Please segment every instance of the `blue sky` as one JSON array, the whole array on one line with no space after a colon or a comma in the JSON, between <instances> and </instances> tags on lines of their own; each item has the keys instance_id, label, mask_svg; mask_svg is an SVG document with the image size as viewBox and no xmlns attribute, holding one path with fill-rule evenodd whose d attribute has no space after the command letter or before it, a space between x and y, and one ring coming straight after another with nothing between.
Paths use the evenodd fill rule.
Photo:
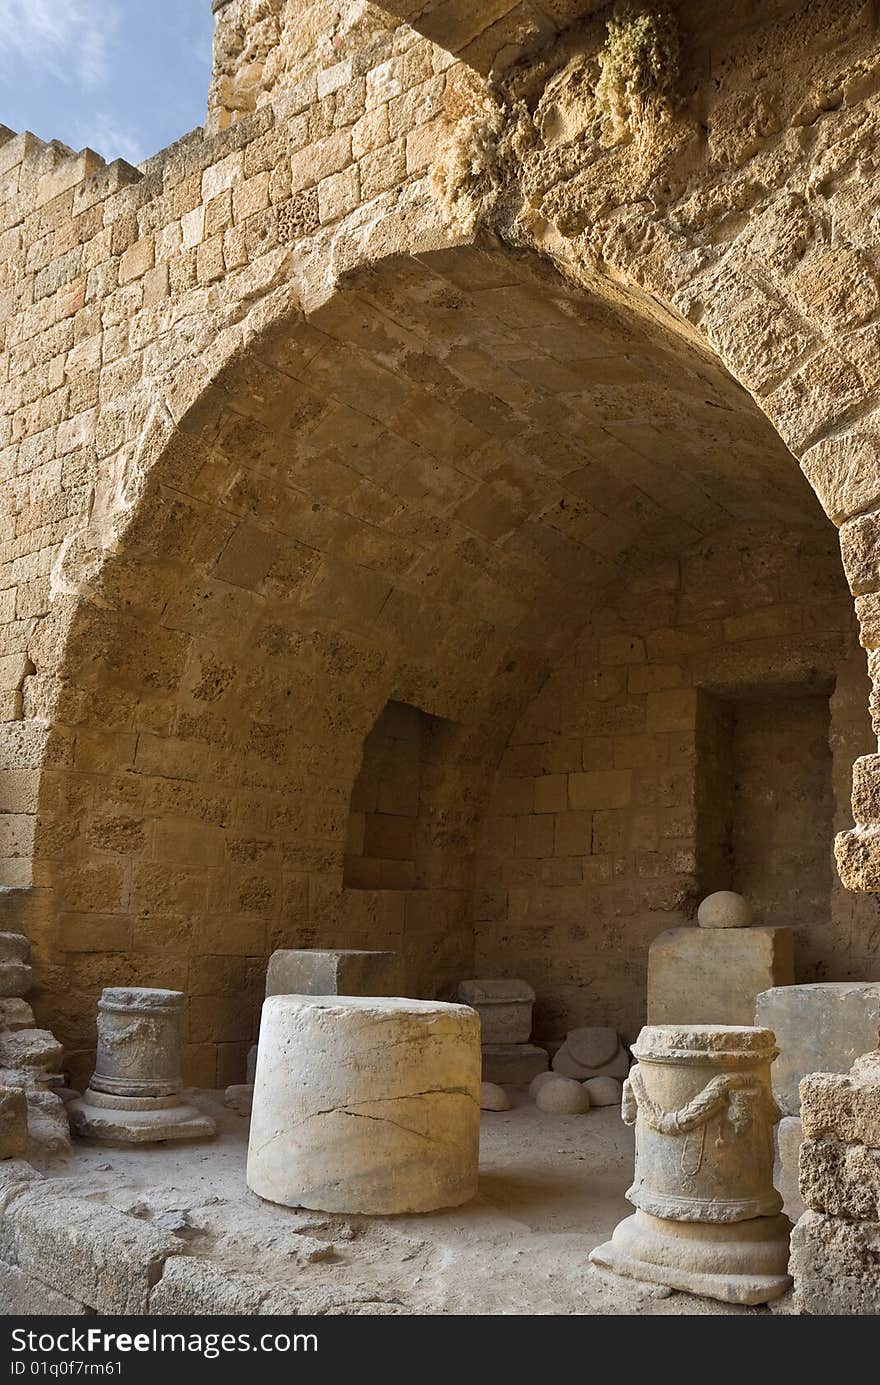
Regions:
<instances>
[{"instance_id":1,"label":"blue sky","mask_svg":"<svg viewBox=\"0 0 880 1385\"><path fill-rule=\"evenodd\" d=\"M210 0L0 0L0 122L19 132L27 128L45 140L55 138L77 149L89 146L109 160L120 156L136 164L204 121L211 64L212 17Z\"/></svg>"}]
</instances>

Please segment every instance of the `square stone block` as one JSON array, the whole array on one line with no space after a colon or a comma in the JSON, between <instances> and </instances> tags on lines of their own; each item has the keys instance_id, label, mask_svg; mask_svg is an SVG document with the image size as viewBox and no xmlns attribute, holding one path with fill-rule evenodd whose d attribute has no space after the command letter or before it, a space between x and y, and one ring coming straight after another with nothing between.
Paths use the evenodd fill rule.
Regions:
<instances>
[{"instance_id":1,"label":"square stone block","mask_svg":"<svg viewBox=\"0 0 880 1385\"><path fill-rule=\"evenodd\" d=\"M504 1085L517 1085L528 1084L537 1075L548 1070L549 1056L546 1050L536 1045L524 1044L488 1044L482 1046L482 1081Z\"/></svg>"},{"instance_id":2,"label":"square stone block","mask_svg":"<svg viewBox=\"0 0 880 1385\"><path fill-rule=\"evenodd\" d=\"M476 1010L480 1018L482 1043L487 1044L520 1044L529 1041L532 1024L532 1010L536 993L527 982L521 980L473 979L460 982L458 989L458 1000Z\"/></svg>"},{"instance_id":3,"label":"square stone block","mask_svg":"<svg viewBox=\"0 0 880 1385\"><path fill-rule=\"evenodd\" d=\"M880 982L824 982L804 985L788 985L763 991L757 997L754 1018L755 1025L772 1029L776 1036L779 1055L772 1066L772 1084L775 1097L784 1115L796 1115L800 1113L799 1082L809 1073L847 1073L856 1058L877 1047L880 1030Z\"/></svg>"},{"instance_id":4,"label":"square stone block","mask_svg":"<svg viewBox=\"0 0 880 1385\"><path fill-rule=\"evenodd\" d=\"M784 987L794 980L792 931L785 927L756 927L714 930L684 926L664 932L654 939L648 952L647 1024L709 1024L754 1025L756 995L770 985Z\"/></svg>"},{"instance_id":5,"label":"square stone block","mask_svg":"<svg viewBox=\"0 0 880 1385\"><path fill-rule=\"evenodd\" d=\"M880 1151L860 1144L844 1144L835 1140L804 1140L800 1148L799 1171L800 1192L806 1206L812 1210L854 1220L880 1221Z\"/></svg>"},{"instance_id":6,"label":"square stone block","mask_svg":"<svg viewBox=\"0 0 880 1385\"><path fill-rule=\"evenodd\" d=\"M266 980L266 997L277 995L337 995L391 997L400 996L402 988L402 968L399 953L390 951L344 950L309 950L277 950L270 956Z\"/></svg>"},{"instance_id":7,"label":"square stone block","mask_svg":"<svg viewBox=\"0 0 880 1385\"><path fill-rule=\"evenodd\" d=\"M880 1223L873 1221L850 1221L813 1211L806 1211L792 1230L789 1271L794 1279L795 1305L805 1314L827 1316L880 1315Z\"/></svg>"}]
</instances>

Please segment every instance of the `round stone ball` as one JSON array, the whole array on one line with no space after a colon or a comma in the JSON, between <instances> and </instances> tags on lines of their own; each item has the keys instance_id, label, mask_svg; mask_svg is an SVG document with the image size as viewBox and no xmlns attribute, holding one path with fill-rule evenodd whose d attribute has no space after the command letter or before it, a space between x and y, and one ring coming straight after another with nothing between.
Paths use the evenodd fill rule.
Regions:
<instances>
[{"instance_id":1,"label":"round stone ball","mask_svg":"<svg viewBox=\"0 0 880 1385\"><path fill-rule=\"evenodd\" d=\"M482 1082L480 1089L480 1109L488 1111L506 1111L511 1109L511 1103L507 1093L503 1087L497 1084L489 1082Z\"/></svg>"},{"instance_id":2,"label":"round stone ball","mask_svg":"<svg viewBox=\"0 0 880 1385\"><path fill-rule=\"evenodd\" d=\"M751 925L753 918L751 904L741 895L731 891L718 891L707 896L699 905L697 916L698 926L705 928L743 928Z\"/></svg>"},{"instance_id":3,"label":"round stone ball","mask_svg":"<svg viewBox=\"0 0 880 1385\"><path fill-rule=\"evenodd\" d=\"M620 1105L622 1094L622 1082L610 1076L598 1076L587 1080L582 1084L589 1096L591 1106L597 1107L604 1106Z\"/></svg>"},{"instance_id":4,"label":"round stone ball","mask_svg":"<svg viewBox=\"0 0 880 1385\"><path fill-rule=\"evenodd\" d=\"M261 1018L247 1164L247 1184L258 1196L281 1205L348 1214L382 1215L431 1211L466 1203L477 1193L481 1053L479 1015L467 1006L401 998L334 996L278 995L265 999Z\"/></svg>"},{"instance_id":5,"label":"round stone ball","mask_svg":"<svg viewBox=\"0 0 880 1385\"><path fill-rule=\"evenodd\" d=\"M538 1093L545 1084L557 1078L559 1074L552 1071L543 1071L535 1076L532 1080L529 1086L529 1094L533 1100L536 1100Z\"/></svg>"},{"instance_id":6,"label":"round stone ball","mask_svg":"<svg viewBox=\"0 0 880 1385\"><path fill-rule=\"evenodd\" d=\"M536 1105L543 1111L556 1114L584 1114L590 1110L590 1096L581 1083L573 1079L555 1076L553 1080L543 1085L539 1090L536 1097Z\"/></svg>"}]
</instances>

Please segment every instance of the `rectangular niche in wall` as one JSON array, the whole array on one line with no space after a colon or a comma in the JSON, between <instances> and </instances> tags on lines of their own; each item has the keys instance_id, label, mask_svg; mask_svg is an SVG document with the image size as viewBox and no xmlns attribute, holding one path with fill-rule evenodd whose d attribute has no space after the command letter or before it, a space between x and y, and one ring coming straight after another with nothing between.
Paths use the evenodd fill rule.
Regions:
<instances>
[{"instance_id":1,"label":"rectangular niche in wall","mask_svg":"<svg viewBox=\"0 0 880 1385\"><path fill-rule=\"evenodd\" d=\"M829 918L832 882L833 798L829 695L787 688L774 693L765 688L729 696L705 696L702 709L697 778L698 852L702 892L729 887L747 896L753 904L756 924L797 926L824 922Z\"/></svg>"},{"instance_id":2,"label":"rectangular niche in wall","mask_svg":"<svg viewBox=\"0 0 880 1385\"><path fill-rule=\"evenodd\" d=\"M411 890L423 887L419 865L424 856L425 839L430 833L430 810L428 803L431 776L429 770L445 729L453 724L431 716L416 707L401 702L389 701L365 740L362 764L352 791L343 880L344 887L359 889Z\"/></svg>"}]
</instances>

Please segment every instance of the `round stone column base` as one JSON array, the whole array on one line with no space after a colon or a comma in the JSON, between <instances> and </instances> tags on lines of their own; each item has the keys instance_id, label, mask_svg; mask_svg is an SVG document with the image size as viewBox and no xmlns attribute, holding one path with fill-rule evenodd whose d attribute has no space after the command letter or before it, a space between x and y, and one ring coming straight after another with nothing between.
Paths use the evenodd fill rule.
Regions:
<instances>
[{"instance_id":1,"label":"round stone column base","mask_svg":"<svg viewBox=\"0 0 880 1385\"><path fill-rule=\"evenodd\" d=\"M95 1095L88 1088L83 1097L70 1102L66 1108L72 1129L77 1136L108 1142L131 1144L199 1139L214 1136L216 1129L215 1122L192 1105L183 1104L176 1100L169 1106L169 1098L156 1098L147 1106L147 1098L138 1098L136 1107L109 1106L103 1093L100 1104L95 1104L89 1099Z\"/></svg>"},{"instance_id":2,"label":"round stone column base","mask_svg":"<svg viewBox=\"0 0 880 1385\"><path fill-rule=\"evenodd\" d=\"M790 1223L784 1215L760 1217L729 1224L717 1224L669 1221L638 1211L617 1226L611 1240L590 1252L591 1263L625 1277L731 1303L755 1305L779 1298L791 1285L788 1273Z\"/></svg>"}]
</instances>

